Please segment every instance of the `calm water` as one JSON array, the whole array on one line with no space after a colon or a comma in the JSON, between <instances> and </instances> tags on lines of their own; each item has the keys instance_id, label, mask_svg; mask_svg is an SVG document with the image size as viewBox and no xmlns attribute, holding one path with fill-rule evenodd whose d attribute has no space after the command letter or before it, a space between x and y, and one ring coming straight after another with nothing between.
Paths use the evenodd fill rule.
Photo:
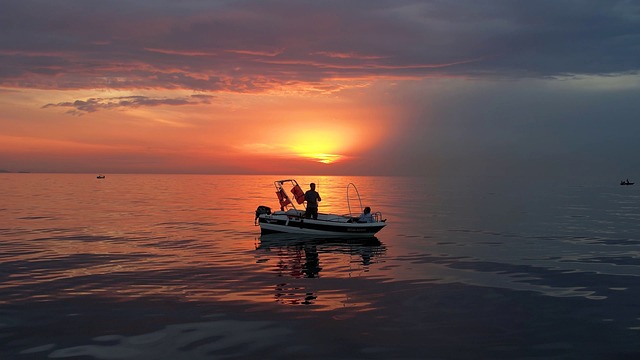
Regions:
<instances>
[{"instance_id":1,"label":"calm water","mask_svg":"<svg viewBox=\"0 0 640 360\"><path fill-rule=\"evenodd\" d=\"M222 359L226 358L369 359L640 359L640 187L612 185L506 184L438 181L433 179L366 177L296 177L305 188L315 180L323 199L320 210L347 214L345 193L348 182L357 183L364 204L382 212L389 225L372 240L315 239L281 236L261 237L253 222L257 205L277 206L271 176L108 175L103 181L92 175L0 174L0 359L74 358L79 359Z\"/></svg>"}]
</instances>

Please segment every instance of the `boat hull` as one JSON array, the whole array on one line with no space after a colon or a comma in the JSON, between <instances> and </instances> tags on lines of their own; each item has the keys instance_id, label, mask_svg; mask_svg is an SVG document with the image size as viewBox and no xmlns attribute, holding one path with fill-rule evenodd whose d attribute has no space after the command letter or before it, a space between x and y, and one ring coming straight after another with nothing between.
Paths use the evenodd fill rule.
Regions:
<instances>
[{"instance_id":1,"label":"boat hull","mask_svg":"<svg viewBox=\"0 0 640 360\"><path fill-rule=\"evenodd\" d=\"M258 219L258 223L261 229L261 234L280 233L305 234L310 235L335 236L372 236L386 226L386 222L364 223L359 223L344 217L333 215L320 215L318 220L310 219L294 216L288 216L285 214L275 214L273 215L260 215Z\"/></svg>"}]
</instances>

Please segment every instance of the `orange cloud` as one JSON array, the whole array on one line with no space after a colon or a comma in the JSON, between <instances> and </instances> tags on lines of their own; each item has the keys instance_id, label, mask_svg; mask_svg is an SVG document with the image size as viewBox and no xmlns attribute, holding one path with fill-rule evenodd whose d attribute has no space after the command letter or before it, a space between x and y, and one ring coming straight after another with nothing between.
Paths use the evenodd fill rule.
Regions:
<instances>
[{"instance_id":1,"label":"orange cloud","mask_svg":"<svg viewBox=\"0 0 640 360\"><path fill-rule=\"evenodd\" d=\"M192 56L215 56L219 53L215 52L211 52L182 50L167 49L153 48L144 48L144 50L155 53L165 54L169 55Z\"/></svg>"},{"instance_id":2,"label":"orange cloud","mask_svg":"<svg viewBox=\"0 0 640 360\"><path fill-rule=\"evenodd\" d=\"M226 52L244 55L261 56L273 57L279 55L283 53L283 50L268 51L252 50L225 50Z\"/></svg>"}]
</instances>

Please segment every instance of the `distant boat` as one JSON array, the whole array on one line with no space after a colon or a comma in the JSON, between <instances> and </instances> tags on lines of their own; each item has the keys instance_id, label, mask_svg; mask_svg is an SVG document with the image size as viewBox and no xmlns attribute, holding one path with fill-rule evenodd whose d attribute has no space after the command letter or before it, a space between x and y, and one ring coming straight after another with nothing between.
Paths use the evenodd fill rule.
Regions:
<instances>
[{"instance_id":1,"label":"distant boat","mask_svg":"<svg viewBox=\"0 0 640 360\"><path fill-rule=\"evenodd\" d=\"M620 185L634 185L634 182L630 182L627 178L626 181L624 180L620 182Z\"/></svg>"},{"instance_id":2,"label":"distant boat","mask_svg":"<svg viewBox=\"0 0 640 360\"><path fill-rule=\"evenodd\" d=\"M103 179L106 177L103 175L99 175L95 178L99 179Z\"/></svg>"}]
</instances>

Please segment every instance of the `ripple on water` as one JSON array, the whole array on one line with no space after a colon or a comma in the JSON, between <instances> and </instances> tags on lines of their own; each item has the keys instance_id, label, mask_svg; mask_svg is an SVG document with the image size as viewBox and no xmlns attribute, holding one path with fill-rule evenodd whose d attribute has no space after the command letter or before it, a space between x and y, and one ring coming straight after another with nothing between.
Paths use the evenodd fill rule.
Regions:
<instances>
[{"instance_id":1,"label":"ripple on water","mask_svg":"<svg viewBox=\"0 0 640 360\"><path fill-rule=\"evenodd\" d=\"M2 335L13 347L0 349L0 354L51 357L143 357L147 358L214 357L329 357L337 353L349 358L367 357L392 358L389 353L417 357L463 358L471 352L485 358L558 358L607 348L607 354L637 350L637 320L639 231L637 197L611 189L596 191L592 188L563 188L556 193L530 194L519 189L486 189L444 186L421 179L362 178L374 195L366 200L389 217L389 225L373 241L263 237L253 223L255 205L274 203L273 190L257 191L256 184L265 182L262 177L218 177L114 176L107 182L84 181L79 175L63 186L52 187L48 179L33 188L3 200L0 252L0 300L3 305ZM322 194L329 204L333 193L344 193L326 181ZM232 181L233 189L222 191L221 182ZM206 315L222 310L227 313L206 319ZM373 197L380 188L385 188L384 196Z\"/></svg>"},{"instance_id":2,"label":"ripple on water","mask_svg":"<svg viewBox=\"0 0 640 360\"><path fill-rule=\"evenodd\" d=\"M287 338L293 331L268 321L243 321L224 319L218 319L205 322L169 325L160 330L149 333L133 336L111 335L94 338L95 343L51 350L51 346L46 345L37 348L27 349L28 353L48 352L48 358L62 358L84 356L100 359L127 358L143 356L147 358L180 358L188 353L191 358L203 358L220 356L231 357L242 357L256 354L268 350L270 354L283 356L298 352L301 347L287 343Z\"/></svg>"}]
</instances>

